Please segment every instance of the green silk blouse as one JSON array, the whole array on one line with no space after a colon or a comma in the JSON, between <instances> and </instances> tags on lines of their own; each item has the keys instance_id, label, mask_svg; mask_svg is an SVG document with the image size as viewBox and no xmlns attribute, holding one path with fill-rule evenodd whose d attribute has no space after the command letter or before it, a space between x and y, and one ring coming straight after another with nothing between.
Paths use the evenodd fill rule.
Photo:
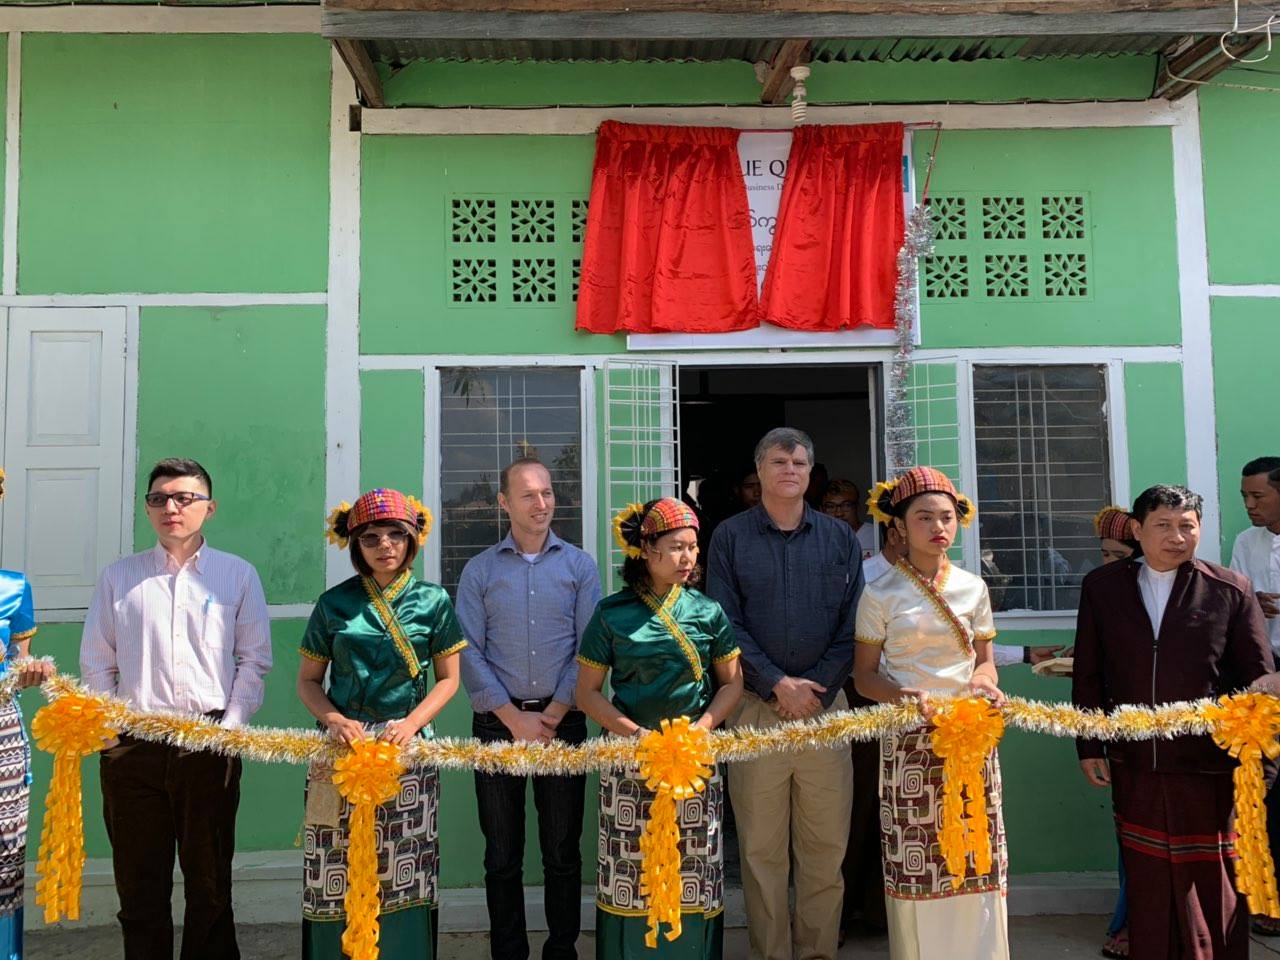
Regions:
<instances>
[{"instance_id":1,"label":"green silk blouse","mask_svg":"<svg viewBox=\"0 0 1280 960\"><path fill-rule=\"evenodd\" d=\"M381 591L371 577L356 576L326 591L318 600L303 637L300 652L307 659L330 664L328 697L344 716L369 724L403 718L421 702L428 689L426 677L434 659L454 653L467 646L451 602L441 586L416 580L408 570Z\"/></svg>"},{"instance_id":2,"label":"green silk blouse","mask_svg":"<svg viewBox=\"0 0 1280 960\"><path fill-rule=\"evenodd\" d=\"M577 659L584 665L612 671L613 704L632 721L651 730L657 728L662 720L685 716L696 721L711 701L715 688L714 665L741 655L732 628L720 605L696 590L675 586L661 600L647 591L638 593L629 587L601 600L585 631Z\"/></svg>"}]
</instances>

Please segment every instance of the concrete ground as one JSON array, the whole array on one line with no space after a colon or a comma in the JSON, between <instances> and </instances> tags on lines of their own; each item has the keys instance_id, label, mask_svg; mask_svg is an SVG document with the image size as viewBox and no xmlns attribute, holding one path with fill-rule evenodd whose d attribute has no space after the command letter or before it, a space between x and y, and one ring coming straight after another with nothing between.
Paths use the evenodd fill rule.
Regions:
<instances>
[{"instance_id":1,"label":"concrete ground","mask_svg":"<svg viewBox=\"0 0 1280 960\"><path fill-rule=\"evenodd\" d=\"M1010 932L1013 951L1018 960L1082 960L1097 957L1107 917L1077 916L1011 917ZM26 955L36 960L118 960L122 955L119 933L114 925L73 929L52 927L27 933ZM243 960L295 960L300 954L299 924L243 925L238 932ZM487 934L442 934L440 948L441 960L488 960ZM880 937L850 939L839 953L840 960L888 960L887 939ZM724 955L727 960L747 957L746 930L738 928L727 931ZM1255 938L1249 960L1276 960L1280 955L1280 937L1269 940ZM579 958L594 958L594 938L586 933L579 942ZM534 958L544 934L531 934Z\"/></svg>"}]
</instances>

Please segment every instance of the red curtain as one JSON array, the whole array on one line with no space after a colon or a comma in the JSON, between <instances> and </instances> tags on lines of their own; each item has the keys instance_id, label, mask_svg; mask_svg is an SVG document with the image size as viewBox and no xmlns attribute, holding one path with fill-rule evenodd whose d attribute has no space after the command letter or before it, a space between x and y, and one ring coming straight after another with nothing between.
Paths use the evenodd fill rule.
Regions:
<instances>
[{"instance_id":1,"label":"red curtain","mask_svg":"<svg viewBox=\"0 0 1280 960\"><path fill-rule=\"evenodd\" d=\"M794 130L771 255L761 298L763 319L778 326L802 330L834 330L862 325L889 328L893 327L896 259L904 234L902 148L904 127L899 123L854 126L802 126Z\"/></svg>"},{"instance_id":2,"label":"red curtain","mask_svg":"<svg viewBox=\"0 0 1280 960\"><path fill-rule=\"evenodd\" d=\"M594 333L633 332L724 332L758 326L758 302L747 196L737 151L738 132L730 129L629 125L606 120L598 132L580 284L576 329Z\"/></svg>"}]
</instances>

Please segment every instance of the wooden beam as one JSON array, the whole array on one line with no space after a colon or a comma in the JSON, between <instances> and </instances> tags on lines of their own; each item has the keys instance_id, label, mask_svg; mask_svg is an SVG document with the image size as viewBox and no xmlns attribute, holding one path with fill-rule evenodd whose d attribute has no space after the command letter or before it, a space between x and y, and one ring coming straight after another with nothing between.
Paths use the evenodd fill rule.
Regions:
<instances>
[{"instance_id":1,"label":"wooden beam","mask_svg":"<svg viewBox=\"0 0 1280 960\"><path fill-rule=\"evenodd\" d=\"M576 13L603 14L637 12L733 14L810 14L831 13L851 15L916 15L1103 14L1121 12L1152 14L1177 10L1205 10L1224 5L1210 0L323 0L325 9L381 11L389 10L456 13L526 13L549 14Z\"/></svg>"},{"instance_id":2,"label":"wooden beam","mask_svg":"<svg viewBox=\"0 0 1280 960\"><path fill-rule=\"evenodd\" d=\"M355 81L363 105L375 108L386 107L379 76L365 45L360 39L336 38L331 42Z\"/></svg>"},{"instance_id":3,"label":"wooden beam","mask_svg":"<svg viewBox=\"0 0 1280 960\"><path fill-rule=\"evenodd\" d=\"M926 38L981 37L1074 36L1132 34L1174 36L1221 33L1232 28L1231 7L1220 4L1211 9L1123 10L1118 12L945 14L920 13L916 1L913 13L812 12L736 13L707 11L549 12L457 12L418 8L440 0L325 0L322 16L323 36L371 39L449 39L526 40L643 38L648 39L773 39L779 37L839 38L910 37Z\"/></svg>"},{"instance_id":4,"label":"wooden beam","mask_svg":"<svg viewBox=\"0 0 1280 960\"><path fill-rule=\"evenodd\" d=\"M1228 46L1234 58L1223 53L1217 37L1208 37L1196 43L1184 53L1174 58L1164 60L1153 97L1162 97L1171 100L1178 100L1236 63L1236 58L1245 57L1267 39L1261 34L1249 34L1239 38L1241 42L1235 43L1228 42Z\"/></svg>"},{"instance_id":5,"label":"wooden beam","mask_svg":"<svg viewBox=\"0 0 1280 960\"><path fill-rule=\"evenodd\" d=\"M810 59L811 41L804 39L793 39L784 41L769 67L763 81L760 102L764 104L781 104L792 91L795 83L789 73L792 67L808 63Z\"/></svg>"}]
</instances>

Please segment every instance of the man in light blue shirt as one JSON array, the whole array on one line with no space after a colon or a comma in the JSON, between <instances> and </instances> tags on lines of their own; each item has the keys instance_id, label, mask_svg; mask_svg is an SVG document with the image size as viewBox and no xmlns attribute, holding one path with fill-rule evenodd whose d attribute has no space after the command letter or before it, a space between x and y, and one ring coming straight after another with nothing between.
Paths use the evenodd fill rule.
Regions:
<instances>
[{"instance_id":1,"label":"man in light blue shirt","mask_svg":"<svg viewBox=\"0 0 1280 960\"><path fill-rule=\"evenodd\" d=\"M521 458L502 470L498 502L511 521L509 536L468 561L459 581L456 610L468 643L462 654L462 679L474 706L473 735L482 741L583 742L587 736L585 716L573 707L578 643L602 593L596 563L585 552L563 541L550 529L556 503L549 470L536 459ZM475 772L480 825L486 841L484 865L487 903L491 926L490 951L493 960L528 960L530 953L524 913L523 870L525 827L525 777ZM581 844L586 776L534 776L533 786L544 872L545 910L549 933L541 960L577 960L576 943L580 930Z\"/></svg>"}]
</instances>

